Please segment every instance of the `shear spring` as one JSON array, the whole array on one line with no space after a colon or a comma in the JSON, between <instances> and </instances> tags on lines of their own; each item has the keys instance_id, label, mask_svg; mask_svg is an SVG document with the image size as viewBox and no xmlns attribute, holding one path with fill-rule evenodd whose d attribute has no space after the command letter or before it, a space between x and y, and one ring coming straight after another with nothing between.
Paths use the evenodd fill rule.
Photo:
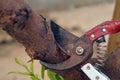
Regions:
<instances>
[{"instance_id":1,"label":"shear spring","mask_svg":"<svg viewBox=\"0 0 120 80\"><path fill-rule=\"evenodd\" d=\"M107 44L104 42L100 42L102 43L97 43L97 61L96 66L99 67L105 66L104 65L104 61L106 60L107 56L106 57Z\"/></svg>"}]
</instances>

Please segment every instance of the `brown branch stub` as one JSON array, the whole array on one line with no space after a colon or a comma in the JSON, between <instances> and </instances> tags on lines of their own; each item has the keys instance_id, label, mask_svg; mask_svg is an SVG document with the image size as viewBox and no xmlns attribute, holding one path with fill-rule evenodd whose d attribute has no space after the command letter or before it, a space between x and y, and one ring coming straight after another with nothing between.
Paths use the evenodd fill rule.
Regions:
<instances>
[{"instance_id":1,"label":"brown branch stub","mask_svg":"<svg viewBox=\"0 0 120 80\"><path fill-rule=\"evenodd\" d=\"M39 15L32 10L27 3L26 0L1 0L0 3L0 23L2 26L3 30L4 30L8 33L19 42L24 45L29 56L35 59L37 59L50 63L58 63L63 61L67 59L69 57L61 51L61 50L57 45L52 31L50 26L48 26L48 25L45 18ZM65 80L69 80L70 78L75 80L80 80L81 76L81 75L77 69L73 70L69 69L71 70L71 72L67 71L62 71L61 75L67 74L66 75L62 77L65 77ZM76 39L71 38L72 42L73 41ZM75 79L73 77L75 74ZM76 77L77 74L78 77ZM59 70L58 73L60 72ZM66 41L67 43L67 40Z\"/></svg>"},{"instance_id":2,"label":"brown branch stub","mask_svg":"<svg viewBox=\"0 0 120 80\"><path fill-rule=\"evenodd\" d=\"M56 63L61 62L67 58L64 53L63 54L57 46L55 42L54 36L51 30L51 26L50 28L47 23L45 18L35 13L29 6L25 0L2 0L0 3L0 24L2 24L2 28L13 37L18 41L24 45L26 49L26 51L29 55L31 57L35 59L37 59L48 62L52 63Z\"/></svg>"}]
</instances>

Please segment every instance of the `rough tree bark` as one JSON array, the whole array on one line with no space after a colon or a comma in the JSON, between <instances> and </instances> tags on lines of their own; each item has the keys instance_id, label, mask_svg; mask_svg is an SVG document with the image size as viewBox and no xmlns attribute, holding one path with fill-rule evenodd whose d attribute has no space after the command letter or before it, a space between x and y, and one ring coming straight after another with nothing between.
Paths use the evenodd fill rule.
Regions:
<instances>
[{"instance_id":1,"label":"rough tree bark","mask_svg":"<svg viewBox=\"0 0 120 80\"><path fill-rule=\"evenodd\" d=\"M63 61L67 59L70 56L68 56L61 51L56 44L53 34L51 30L51 27L49 26L48 25L45 18L42 16L34 12L30 7L26 1L27 0L1 0L0 3L0 23L2 26L3 30L4 30L19 42L26 48L26 51L31 58L36 59L43 61L45 61L49 63L58 63ZM64 80L79 80L81 79L81 75L78 69L74 68L76 69L72 69L64 71L56 71L59 73L66 79Z\"/></svg>"},{"instance_id":2,"label":"rough tree bark","mask_svg":"<svg viewBox=\"0 0 120 80\"><path fill-rule=\"evenodd\" d=\"M114 51L113 50L112 54L108 55L108 57L106 61L104 62L105 64L103 68L103 72L108 75L111 79L112 80L120 80L120 75L119 77L120 73L120 47L118 48Z\"/></svg>"},{"instance_id":3,"label":"rough tree bark","mask_svg":"<svg viewBox=\"0 0 120 80\"><path fill-rule=\"evenodd\" d=\"M0 23L2 24L3 30L4 30L8 33L18 41L24 45L26 49L26 51L30 57L36 59L45 60L51 63L54 63L59 62L66 59L67 56L63 54L60 52L58 53L58 49L56 45L54 37L50 27L48 25L44 17L41 16L32 11L28 4L24 1L26 0L2 0L0 3ZM56 54L57 52L58 54Z\"/></svg>"},{"instance_id":4,"label":"rough tree bark","mask_svg":"<svg viewBox=\"0 0 120 80\"><path fill-rule=\"evenodd\" d=\"M27 0L1 0L0 3L0 23L2 26L3 30L4 30L19 42L26 48L26 51L31 58L36 59L50 63L58 63L63 61L67 59L69 56L65 54L61 51L57 45L53 35L53 33L50 26L48 24L46 20L43 16L39 15L32 10L26 1ZM60 71L55 71L60 74L64 77L65 80L89 80L80 69L80 66L77 66L73 68L68 70ZM107 67L109 67L108 65Z\"/></svg>"}]
</instances>

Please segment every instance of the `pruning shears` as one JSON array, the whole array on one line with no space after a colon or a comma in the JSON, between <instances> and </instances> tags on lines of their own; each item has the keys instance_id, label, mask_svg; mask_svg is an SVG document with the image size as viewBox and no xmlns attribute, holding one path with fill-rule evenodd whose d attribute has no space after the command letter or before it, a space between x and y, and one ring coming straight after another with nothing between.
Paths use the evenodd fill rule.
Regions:
<instances>
[{"instance_id":1,"label":"pruning shears","mask_svg":"<svg viewBox=\"0 0 120 80\"><path fill-rule=\"evenodd\" d=\"M63 70L72 68L78 65L81 65L81 69L87 74L88 74L90 73L87 73L85 69L84 69L86 65L87 65L91 66L92 71L97 73L100 74L92 67L92 65L88 63L86 64L84 63L89 59L90 59L93 54L93 43L101 37L103 37L105 35L110 34L114 34L120 32L120 21L118 20L114 21L107 21L99 25L98 25L90 30L88 31L83 35L79 38L80 37L77 37L69 32L65 30L58 25L52 21L51 22L51 27L54 34L55 39L57 43L57 44L62 51L66 54L70 56L68 59L60 63L54 64L47 63L45 62L41 62L41 64L42 64L49 68L57 70ZM90 76L90 75L87 76L92 80L96 80L97 79L92 79ZM107 79L101 79L104 80L110 80L109 78L105 77Z\"/></svg>"}]
</instances>

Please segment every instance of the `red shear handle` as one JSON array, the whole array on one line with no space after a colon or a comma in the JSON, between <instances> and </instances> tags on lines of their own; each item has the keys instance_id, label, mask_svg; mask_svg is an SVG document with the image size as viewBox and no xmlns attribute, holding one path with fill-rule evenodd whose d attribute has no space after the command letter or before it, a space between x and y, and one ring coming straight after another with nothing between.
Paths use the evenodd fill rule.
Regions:
<instances>
[{"instance_id":1,"label":"red shear handle","mask_svg":"<svg viewBox=\"0 0 120 80\"><path fill-rule=\"evenodd\" d=\"M108 34L112 34L120 32L120 20L116 20L118 21L107 21L99 25L92 29L87 32L86 33L87 37L93 42L98 38L104 35Z\"/></svg>"}]
</instances>

